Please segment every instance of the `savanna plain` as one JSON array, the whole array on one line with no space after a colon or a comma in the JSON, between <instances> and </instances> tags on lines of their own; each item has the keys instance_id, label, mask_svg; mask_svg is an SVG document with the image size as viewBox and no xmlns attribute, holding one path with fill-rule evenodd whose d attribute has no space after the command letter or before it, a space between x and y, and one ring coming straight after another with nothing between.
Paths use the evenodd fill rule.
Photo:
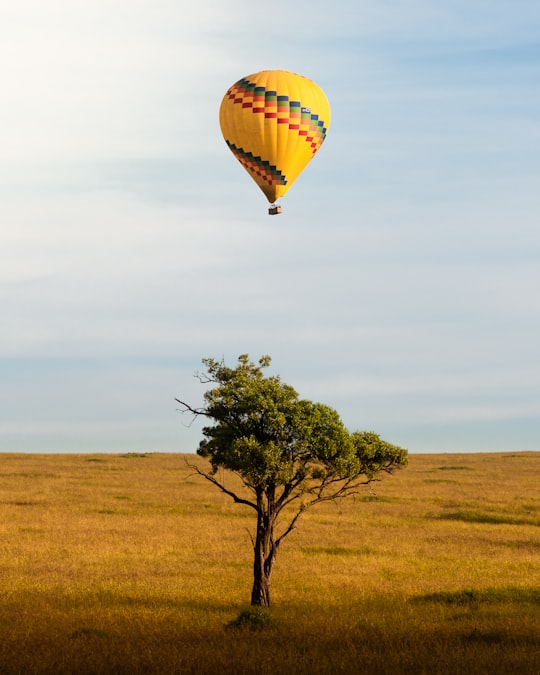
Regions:
<instances>
[{"instance_id":1,"label":"savanna plain","mask_svg":"<svg viewBox=\"0 0 540 675\"><path fill-rule=\"evenodd\" d=\"M62 455L0 454L0 672L4 674L273 673L487 674L536 675L540 672L540 452L519 453L412 455L408 467L365 488L363 493L348 500L320 505L306 512L280 549L272 579L272 606L265 621L234 625L236 619L248 606L252 579L251 538L255 514L246 506L238 505L194 472L185 461L205 466L204 459L182 454Z\"/></svg>"}]
</instances>

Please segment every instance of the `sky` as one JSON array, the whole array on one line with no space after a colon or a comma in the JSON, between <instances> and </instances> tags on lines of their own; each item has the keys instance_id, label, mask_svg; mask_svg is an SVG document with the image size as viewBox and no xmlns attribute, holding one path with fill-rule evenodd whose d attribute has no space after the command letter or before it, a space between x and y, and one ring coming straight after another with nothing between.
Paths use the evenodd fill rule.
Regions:
<instances>
[{"instance_id":1,"label":"sky","mask_svg":"<svg viewBox=\"0 0 540 675\"><path fill-rule=\"evenodd\" d=\"M306 398L335 407L350 430L370 430L414 453L540 450L540 4L535 0L337 0L333 2L218 0L196 3L185 0L5 0L0 3L0 452L195 452L202 427L180 413L175 397L200 406L205 389L195 376L208 356L234 365L239 354L272 356L271 369ZM282 201L283 215L268 217L266 199L226 147L218 123L218 108L228 87L245 75L274 67L304 74L324 89L332 107L332 121L323 147Z\"/></svg>"}]
</instances>

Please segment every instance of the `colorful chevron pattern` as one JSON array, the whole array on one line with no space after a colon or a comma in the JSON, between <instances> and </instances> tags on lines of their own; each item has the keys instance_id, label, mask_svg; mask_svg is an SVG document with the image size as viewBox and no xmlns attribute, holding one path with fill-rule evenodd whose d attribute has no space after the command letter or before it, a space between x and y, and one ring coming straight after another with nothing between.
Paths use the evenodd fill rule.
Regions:
<instances>
[{"instance_id":1,"label":"colorful chevron pattern","mask_svg":"<svg viewBox=\"0 0 540 675\"><path fill-rule=\"evenodd\" d=\"M227 92L226 97L234 103L239 105L243 108L251 109L254 114L263 114L266 119L277 119L277 124L287 124L289 129L297 131L311 147L313 155L317 152L325 138L327 131L324 121L319 119L319 115L311 113L311 109L302 105L300 101L291 101L288 96L278 95L276 91L266 90L265 86L260 86L244 78L233 85Z\"/></svg>"},{"instance_id":2,"label":"colorful chevron pattern","mask_svg":"<svg viewBox=\"0 0 540 675\"><path fill-rule=\"evenodd\" d=\"M254 156L251 152L247 152L226 140L228 146L240 163L251 173L257 176L269 185L286 185L287 181L281 171L267 161L258 156Z\"/></svg>"}]
</instances>

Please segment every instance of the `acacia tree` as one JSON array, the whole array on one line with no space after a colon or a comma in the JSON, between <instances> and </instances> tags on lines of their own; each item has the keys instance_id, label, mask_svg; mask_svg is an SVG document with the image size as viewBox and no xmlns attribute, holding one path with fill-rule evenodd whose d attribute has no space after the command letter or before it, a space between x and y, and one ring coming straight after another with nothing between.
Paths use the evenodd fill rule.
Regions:
<instances>
[{"instance_id":1,"label":"acacia tree","mask_svg":"<svg viewBox=\"0 0 540 675\"><path fill-rule=\"evenodd\" d=\"M204 394L205 406L196 409L178 398L184 412L207 418L213 423L202 428L204 439L200 442L197 454L211 461L208 471L192 464L195 471L238 503L254 509L257 521L255 533L252 537L254 556L251 605L270 606L270 577L279 548L283 541L295 528L299 517L310 507L321 502L340 499L358 493L363 486L406 464L408 451L383 441L373 432L348 432L336 411L325 405L301 399L292 387L282 382L279 376L265 376L262 370L270 365L270 356L262 356L256 364L250 361L248 355L241 355L235 368L227 367L223 361L203 359L207 372L196 375L202 383L214 385ZM232 489L218 473L218 469L227 469L239 477L243 485L242 489Z\"/></svg>"}]
</instances>

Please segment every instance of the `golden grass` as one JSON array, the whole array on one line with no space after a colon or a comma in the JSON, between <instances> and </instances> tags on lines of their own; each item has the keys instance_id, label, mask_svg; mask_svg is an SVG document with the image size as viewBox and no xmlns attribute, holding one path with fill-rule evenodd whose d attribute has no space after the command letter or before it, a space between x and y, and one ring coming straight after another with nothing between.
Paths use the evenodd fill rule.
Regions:
<instances>
[{"instance_id":1,"label":"golden grass","mask_svg":"<svg viewBox=\"0 0 540 675\"><path fill-rule=\"evenodd\" d=\"M358 498L309 510L280 550L273 577L273 602L270 627L258 632L225 628L247 605L251 586L250 509L235 504L187 468L184 455L0 455L0 673L19 673L403 673L540 674L540 531L539 452L453 455L412 455L408 468L370 487Z\"/></svg>"}]
</instances>

